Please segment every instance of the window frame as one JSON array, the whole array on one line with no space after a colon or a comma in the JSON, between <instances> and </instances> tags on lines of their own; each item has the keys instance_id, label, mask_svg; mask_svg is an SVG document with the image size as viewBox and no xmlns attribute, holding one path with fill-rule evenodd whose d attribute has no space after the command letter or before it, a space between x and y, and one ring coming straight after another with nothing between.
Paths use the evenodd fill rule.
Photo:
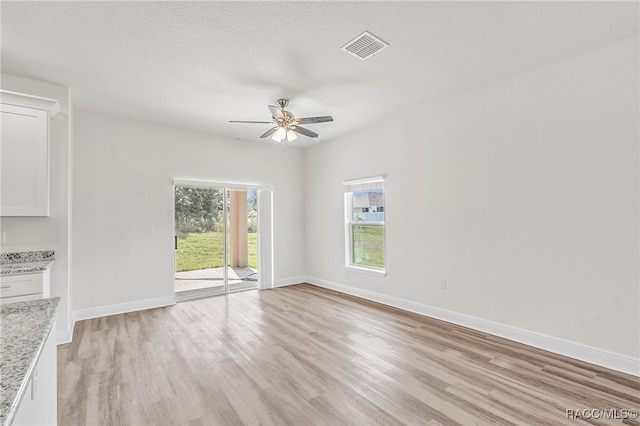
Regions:
<instances>
[{"instance_id":1,"label":"window frame","mask_svg":"<svg viewBox=\"0 0 640 426\"><path fill-rule=\"evenodd\" d=\"M345 225L345 254L344 269L378 275L386 276L387 272L386 251L386 192L384 186L384 176L376 176L374 177L345 181L343 183L344 191ZM383 239L382 246L384 267L380 268L375 266L358 264L354 264L354 227L359 225L372 226L382 226L382 233ZM381 221L353 221L353 196L354 192L368 191L366 190L381 190L385 197L383 207L384 219Z\"/></svg>"}]
</instances>

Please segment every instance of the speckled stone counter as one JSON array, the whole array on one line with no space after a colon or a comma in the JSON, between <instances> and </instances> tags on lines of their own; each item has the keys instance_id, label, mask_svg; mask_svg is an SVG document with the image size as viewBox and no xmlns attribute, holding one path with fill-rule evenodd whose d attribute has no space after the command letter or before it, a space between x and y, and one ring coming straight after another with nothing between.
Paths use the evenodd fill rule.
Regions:
<instances>
[{"instance_id":1,"label":"speckled stone counter","mask_svg":"<svg viewBox=\"0 0 640 426\"><path fill-rule=\"evenodd\" d=\"M53 327L60 297L12 303L0 306L0 322L1 326L0 341L0 426L10 425L27 387L31 373L37 363L44 344Z\"/></svg>"},{"instance_id":2,"label":"speckled stone counter","mask_svg":"<svg viewBox=\"0 0 640 426\"><path fill-rule=\"evenodd\" d=\"M12 275L42 272L50 267L53 263L55 259L54 251L32 251L30 252L22 252L4 253L0 254L0 275Z\"/></svg>"}]
</instances>

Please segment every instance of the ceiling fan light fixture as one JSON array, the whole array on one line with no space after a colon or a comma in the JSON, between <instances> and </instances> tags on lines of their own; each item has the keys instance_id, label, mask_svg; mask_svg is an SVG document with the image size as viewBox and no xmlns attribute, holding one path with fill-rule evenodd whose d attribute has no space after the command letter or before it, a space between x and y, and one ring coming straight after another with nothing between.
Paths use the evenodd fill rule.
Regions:
<instances>
[{"instance_id":1,"label":"ceiling fan light fixture","mask_svg":"<svg viewBox=\"0 0 640 426\"><path fill-rule=\"evenodd\" d=\"M272 141L273 140L277 142L281 142L287 135L286 129L283 127L279 127L272 137Z\"/></svg>"},{"instance_id":2,"label":"ceiling fan light fixture","mask_svg":"<svg viewBox=\"0 0 640 426\"><path fill-rule=\"evenodd\" d=\"M312 124L332 122L334 117L328 116L318 116L297 118L290 112L283 109L288 104L288 100L283 98L278 100L279 107L270 104L268 107L272 115L272 121L251 121L243 120L241 121L233 120L229 122L234 123L270 124L272 127L262 134L259 138L266 138L271 137L272 140L284 146L284 141L291 142L298 138L297 134L312 138L318 138L318 134L306 128L299 126L299 124Z\"/></svg>"}]
</instances>

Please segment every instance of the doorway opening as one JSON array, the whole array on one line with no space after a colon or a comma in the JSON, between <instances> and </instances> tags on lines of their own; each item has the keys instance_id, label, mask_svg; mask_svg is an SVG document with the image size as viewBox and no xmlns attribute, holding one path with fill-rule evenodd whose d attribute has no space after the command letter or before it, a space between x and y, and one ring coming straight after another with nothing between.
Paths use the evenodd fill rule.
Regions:
<instances>
[{"instance_id":1,"label":"doorway opening","mask_svg":"<svg viewBox=\"0 0 640 426\"><path fill-rule=\"evenodd\" d=\"M261 219L266 216L260 214L261 198L270 198L270 191L265 191L255 187L236 187L211 183L180 181L174 181L174 231L175 272L174 276L176 301L180 301L266 287L261 269L262 226Z\"/></svg>"}]
</instances>

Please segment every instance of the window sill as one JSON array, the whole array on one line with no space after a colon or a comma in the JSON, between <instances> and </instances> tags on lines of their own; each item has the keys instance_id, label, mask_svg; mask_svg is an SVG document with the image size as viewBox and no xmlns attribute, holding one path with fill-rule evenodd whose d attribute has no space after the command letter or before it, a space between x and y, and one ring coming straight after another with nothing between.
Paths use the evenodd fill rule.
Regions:
<instances>
[{"instance_id":1,"label":"window sill","mask_svg":"<svg viewBox=\"0 0 640 426\"><path fill-rule=\"evenodd\" d=\"M343 265L343 266L346 270L358 272L373 275L379 276L386 277L387 273L385 270L379 270L370 268L360 267L352 265Z\"/></svg>"}]
</instances>

